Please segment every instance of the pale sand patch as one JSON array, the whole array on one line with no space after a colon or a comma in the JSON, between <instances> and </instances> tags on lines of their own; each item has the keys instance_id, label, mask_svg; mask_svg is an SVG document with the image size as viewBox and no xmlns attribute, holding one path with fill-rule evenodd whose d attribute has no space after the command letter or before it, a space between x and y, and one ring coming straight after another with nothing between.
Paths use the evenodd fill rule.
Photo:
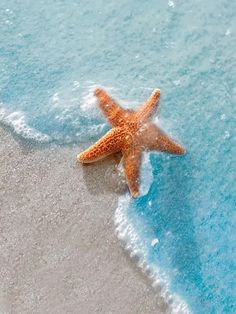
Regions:
<instances>
[{"instance_id":1,"label":"pale sand patch","mask_svg":"<svg viewBox=\"0 0 236 314\"><path fill-rule=\"evenodd\" d=\"M76 155L81 150L77 147L60 147L52 146L42 149L34 147L29 148L13 138L7 131L0 128L0 288L0 313L14 314L57 313L91 314L96 313L145 313L165 313L165 304L153 291L151 284L125 253L116 236L113 218L118 196L105 181L107 169L115 166L112 160L83 168L75 163Z\"/></svg>"}]
</instances>

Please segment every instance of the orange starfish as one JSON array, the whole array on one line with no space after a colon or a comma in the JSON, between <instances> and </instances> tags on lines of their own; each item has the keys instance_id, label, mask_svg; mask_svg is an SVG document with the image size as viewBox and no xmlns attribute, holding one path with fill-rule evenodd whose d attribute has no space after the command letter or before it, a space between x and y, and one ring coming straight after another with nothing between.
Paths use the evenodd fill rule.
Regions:
<instances>
[{"instance_id":1,"label":"orange starfish","mask_svg":"<svg viewBox=\"0 0 236 314\"><path fill-rule=\"evenodd\" d=\"M172 154L177 154L181 155L185 153L185 149L174 141L150 120L158 104L160 96L160 90L156 89L153 91L149 99L142 105L138 111L124 109L102 89L99 88L95 90L95 94L99 101L100 108L112 127L104 136L93 145L77 156L78 161L85 163L89 163L97 161L113 153L121 152L123 156L123 163L127 180L130 191L133 197L139 196L139 182L141 158L142 152L146 150L155 150L165 152Z\"/></svg>"}]
</instances>

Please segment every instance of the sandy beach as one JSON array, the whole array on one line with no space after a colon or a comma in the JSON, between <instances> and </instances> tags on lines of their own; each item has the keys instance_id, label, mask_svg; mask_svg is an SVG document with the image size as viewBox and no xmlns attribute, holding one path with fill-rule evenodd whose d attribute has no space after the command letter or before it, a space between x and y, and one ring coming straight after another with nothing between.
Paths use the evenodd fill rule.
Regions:
<instances>
[{"instance_id":1,"label":"sandy beach","mask_svg":"<svg viewBox=\"0 0 236 314\"><path fill-rule=\"evenodd\" d=\"M41 313L146 313L163 313L167 312L165 304L154 292L150 282L131 260L120 244L115 233L113 218L118 196L105 181L106 171L114 166L114 160L109 160L101 163L83 167L75 162L76 155L81 149L76 146L72 147L60 147L52 145L46 148L38 147L34 145L26 145L7 130L0 128L0 285L0 314Z\"/></svg>"}]
</instances>

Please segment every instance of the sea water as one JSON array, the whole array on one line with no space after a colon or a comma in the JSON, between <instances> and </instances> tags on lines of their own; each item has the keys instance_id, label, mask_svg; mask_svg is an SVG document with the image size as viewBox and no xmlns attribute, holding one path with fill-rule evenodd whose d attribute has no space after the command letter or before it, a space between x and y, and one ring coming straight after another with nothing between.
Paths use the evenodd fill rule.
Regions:
<instances>
[{"instance_id":1,"label":"sea water","mask_svg":"<svg viewBox=\"0 0 236 314\"><path fill-rule=\"evenodd\" d=\"M109 1L41 0L0 0L0 122L8 126L21 137L43 143L54 142L62 144L88 142L98 139L109 127L99 111L93 95L94 86L103 86L126 107L135 107L149 96L153 88L160 88L162 93L160 118L157 122L187 148L187 155L178 157L155 153L145 154L142 170L142 196L135 200L128 195L120 197L115 217L119 237L123 239L131 254L139 257L139 265L152 277L154 286L162 293L171 305L173 312L212 313L236 313L236 216L235 212L236 198L236 120L236 2L227 0L181 0L137 1L113 0Z\"/></svg>"}]
</instances>

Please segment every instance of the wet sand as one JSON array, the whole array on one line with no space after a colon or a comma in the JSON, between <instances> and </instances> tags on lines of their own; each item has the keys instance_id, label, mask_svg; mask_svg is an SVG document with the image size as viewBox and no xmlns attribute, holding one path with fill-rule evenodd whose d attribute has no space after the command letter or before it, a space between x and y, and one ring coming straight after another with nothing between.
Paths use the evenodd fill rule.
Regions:
<instances>
[{"instance_id":1,"label":"wet sand","mask_svg":"<svg viewBox=\"0 0 236 314\"><path fill-rule=\"evenodd\" d=\"M83 313L120 313L166 313L165 306L162 300L155 294L148 279L136 266L121 246L115 234L115 228L113 219L117 201L119 195L112 191L112 187L105 180L107 169L114 168L114 160L110 160L94 165L83 167L75 162L76 154L81 150L77 147L63 147L53 146L41 148L24 144L18 139L13 137L7 130L0 128L0 288L0 314L41 313Z\"/></svg>"}]
</instances>

